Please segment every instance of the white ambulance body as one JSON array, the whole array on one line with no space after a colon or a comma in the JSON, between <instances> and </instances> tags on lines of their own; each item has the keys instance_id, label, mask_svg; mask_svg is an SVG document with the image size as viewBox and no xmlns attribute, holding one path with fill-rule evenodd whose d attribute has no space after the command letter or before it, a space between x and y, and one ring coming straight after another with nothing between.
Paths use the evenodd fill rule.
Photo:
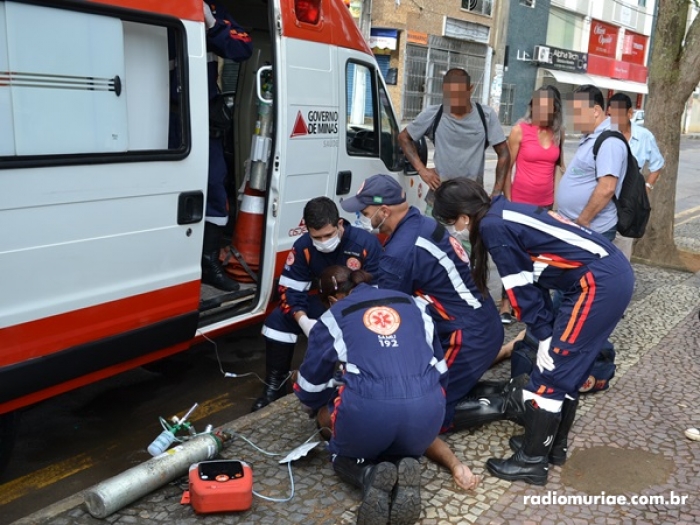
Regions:
<instances>
[{"instance_id":1,"label":"white ambulance body","mask_svg":"<svg viewBox=\"0 0 700 525\"><path fill-rule=\"evenodd\" d=\"M254 281L230 295L200 284L200 262L204 225L202 214L206 195L209 140L206 43L201 0L110 0L53 2L12 0L0 3L0 469L10 450L16 409L183 350L205 335L215 336L261 320L275 303L276 282L290 246L305 230L301 221L303 207L310 198L325 194L338 202L357 191L363 179L376 173L394 173L414 201L424 188L417 177L405 177L397 143L398 127L375 60L341 0L225 0L221 2L253 39L254 55L235 70L232 141L229 148L230 194L243 185L252 150L264 167L263 188L253 197L244 196L241 208L249 220L261 220L262 234L256 241L259 258ZM265 79L272 79L272 134L253 140ZM173 122L180 122L181 141L173 141ZM173 70L181 72L176 86Z\"/></svg>"}]
</instances>

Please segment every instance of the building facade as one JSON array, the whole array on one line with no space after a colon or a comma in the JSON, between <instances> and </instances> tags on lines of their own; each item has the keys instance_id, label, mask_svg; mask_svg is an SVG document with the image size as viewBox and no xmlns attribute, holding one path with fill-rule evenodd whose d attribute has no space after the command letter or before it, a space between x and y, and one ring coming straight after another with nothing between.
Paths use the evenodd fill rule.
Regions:
<instances>
[{"instance_id":1,"label":"building facade","mask_svg":"<svg viewBox=\"0 0 700 525\"><path fill-rule=\"evenodd\" d=\"M642 108L647 90L649 44L653 26L655 0L513 0L510 7L504 63L503 84L514 88L512 112L500 111L503 124L511 124L524 114L533 90L544 84L554 85L565 95L580 85L591 84L600 87L607 99L617 92L628 93L636 108Z\"/></svg>"},{"instance_id":2,"label":"building facade","mask_svg":"<svg viewBox=\"0 0 700 525\"><path fill-rule=\"evenodd\" d=\"M402 121L413 120L425 106L442 103L442 77L447 70L454 67L464 68L468 71L475 86L474 99L485 103L489 101L490 82L494 41L497 37L494 30L498 6L504 1L486 0L372 0L370 44L385 76L394 107Z\"/></svg>"}]
</instances>

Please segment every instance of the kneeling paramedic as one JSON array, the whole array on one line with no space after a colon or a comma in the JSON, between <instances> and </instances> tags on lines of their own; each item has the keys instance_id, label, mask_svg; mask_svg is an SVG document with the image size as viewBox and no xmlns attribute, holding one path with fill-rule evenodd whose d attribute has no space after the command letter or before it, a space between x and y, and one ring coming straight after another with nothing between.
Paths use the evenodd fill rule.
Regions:
<instances>
[{"instance_id":1,"label":"kneeling paramedic","mask_svg":"<svg viewBox=\"0 0 700 525\"><path fill-rule=\"evenodd\" d=\"M330 306L310 331L308 349L293 389L301 402L317 415L320 426L330 428L331 434L329 444L334 470L341 478L363 490L363 501L358 511L358 524L413 524L420 515L420 457L437 437L444 416L447 369L440 344L430 317L416 305L413 298L398 291L381 290L369 285L372 276L362 270L352 271L343 265L325 269L321 277L321 299Z\"/></svg>"},{"instance_id":2,"label":"kneeling paramedic","mask_svg":"<svg viewBox=\"0 0 700 525\"><path fill-rule=\"evenodd\" d=\"M361 229L353 227L340 217L336 203L327 197L317 197L309 201L304 208L303 217L308 232L303 234L294 244L287 257L279 282L280 305L266 318L262 331L266 344L266 379L262 394L253 404L252 411L259 410L285 394L284 383L290 376L290 368L298 336L303 332L307 335L313 323L325 310L316 293L317 281L323 270L332 265L341 265L353 269L363 269L371 273L376 272L382 249L378 239L373 235Z\"/></svg>"},{"instance_id":3,"label":"kneeling paramedic","mask_svg":"<svg viewBox=\"0 0 700 525\"><path fill-rule=\"evenodd\" d=\"M488 253L495 263L518 319L526 323L538 341L537 364L522 392L524 435L511 437L510 444L515 452L509 459L488 459L487 468L493 475L506 480L520 480L543 486L548 478L548 462L559 466L566 461L569 431L575 418L579 391L596 357L623 314L632 296L634 281L632 268L622 253L607 238L541 207L509 202L501 196L492 200L480 186L464 177L445 182L436 190L434 215L459 232L468 231L476 266L475 279L479 283L486 282ZM562 290L563 296L559 309L554 312L549 294L551 289Z\"/></svg>"}]
</instances>

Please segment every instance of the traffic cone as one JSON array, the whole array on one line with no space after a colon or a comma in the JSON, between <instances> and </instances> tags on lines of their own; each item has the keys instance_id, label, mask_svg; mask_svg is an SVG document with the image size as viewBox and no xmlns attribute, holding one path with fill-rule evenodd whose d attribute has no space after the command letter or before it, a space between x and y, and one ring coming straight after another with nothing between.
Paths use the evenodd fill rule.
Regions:
<instances>
[{"instance_id":1,"label":"traffic cone","mask_svg":"<svg viewBox=\"0 0 700 525\"><path fill-rule=\"evenodd\" d=\"M234 232L230 246L224 249L222 263L227 273L236 281L249 283L257 281L257 272L259 268L264 219L265 193L251 188L248 183L246 183L242 200L236 221Z\"/></svg>"}]
</instances>

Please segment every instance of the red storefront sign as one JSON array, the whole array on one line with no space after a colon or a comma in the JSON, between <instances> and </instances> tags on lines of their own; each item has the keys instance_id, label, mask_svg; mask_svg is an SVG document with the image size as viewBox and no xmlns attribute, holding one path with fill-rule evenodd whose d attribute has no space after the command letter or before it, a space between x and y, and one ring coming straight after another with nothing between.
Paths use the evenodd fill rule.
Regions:
<instances>
[{"instance_id":1,"label":"red storefront sign","mask_svg":"<svg viewBox=\"0 0 700 525\"><path fill-rule=\"evenodd\" d=\"M648 43L648 37L640 34L629 31L626 30L623 41L623 49L622 60L634 64L644 65L646 50Z\"/></svg>"},{"instance_id":2,"label":"red storefront sign","mask_svg":"<svg viewBox=\"0 0 700 525\"><path fill-rule=\"evenodd\" d=\"M648 71L646 67L636 64L632 64L604 57L589 54L588 58L587 73L607 77L633 81L642 83L646 83L647 79Z\"/></svg>"},{"instance_id":3,"label":"red storefront sign","mask_svg":"<svg viewBox=\"0 0 700 525\"><path fill-rule=\"evenodd\" d=\"M589 46L588 51L589 55L597 55L615 58L616 52L618 32L618 27L613 25L609 24L593 19L591 23L591 28L589 38Z\"/></svg>"}]
</instances>

